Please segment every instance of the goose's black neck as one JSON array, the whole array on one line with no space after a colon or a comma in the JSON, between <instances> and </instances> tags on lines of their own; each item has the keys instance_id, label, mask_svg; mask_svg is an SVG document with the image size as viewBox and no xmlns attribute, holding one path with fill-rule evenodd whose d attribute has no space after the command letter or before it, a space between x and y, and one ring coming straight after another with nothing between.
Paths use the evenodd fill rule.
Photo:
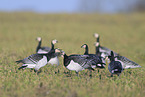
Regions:
<instances>
[{"instance_id":1,"label":"goose's black neck","mask_svg":"<svg viewBox=\"0 0 145 97\"><path fill-rule=\"evenodd\" d=\"M97 43L99 43L98 47L97 45L96 48L96 54L100 54L99 47L100 49L100 40L99 42L100 36L98 36L97 40L96 38Z\"/></svg>"},{"instance_id":2,"label":"goose's black neck","mask_svg":"<svg viewBox=\"0 0 145 97\"><path fill-rule=\"evenodd\" d=\"M68 57L65 53L64 56L64 65L65 67L68 66L69 62Z\"/></svg>"},{"instance_id":3,"label":"goose's black neck","mask_svg":"<svg viewBox=\"0 0 145 97\"><path fill-rule=\"evenodd\" d=\"M38 51L41 47L42 40L40 40L37 47L36 52L38 52Z\"/></svg>"},{"instance_id":4,"label":"goose's black neck","mask_svg":"<svg viewBox=\"0 0 145 97\"><path fill-rule=\"evenodd\" d=\"M68 57L65 53L64 55L64 59L66 59Z\"/></svg>"},{"instance_id":5,"label":"goose's black neck","mask_svg":"<svg viewBox=\"0 0 145 97\"><path fill-rule=\"evenodd\" d=\"M96 46L96 53L99 57L100 55L100 53L99 46Z\"/></svg>"},{"instance_id":6,"label":"goose's black neck","mask_svg":"<svg viewBox=\"0 0 145 97\"><path fill-rule=\"evenodd\" d=\"M100 40L100 36L98 36L96 40L97 42L101 42L98 40Z\"/></svg>"},{"instance_id":7,"label":"goose's black neck","mask_svg":"<svg viewBox=\"0 0 145 97\"><path fill-rule=\"evenodd\" d=\"M89 51L88 45L86 45L85 52L84 54L88 54L88 49Z\"/></svg>"},{"instance_id":8,"label":"goose's black neck","mask_svg":"<svg viewBox=\"0 0 145 97\"><path fill-rule=\"evenodd\" d=\"M54 49L54 45L51 41L51 49Z\"/></svg>"},{"instance_id":9,"label":"goose's black neck","mask_svg":"<svg viewBox=\"0 0 145 97\"><path fill-rule=\"evenodd\" d=\"M98 47L100 47L100 36L98 36L96 40L97 43L99 43Z\"/></svg>"},{"instance_id":10,"label":"goose's black neck","mask_svg":"<svg viewBox=\"0 0 145 97\"><path fill-rule=\"evenodd\" d=\"M112 50L111 52L111 61L115 61L114 56L114 54Z\"/></svg>"}]
</instances>

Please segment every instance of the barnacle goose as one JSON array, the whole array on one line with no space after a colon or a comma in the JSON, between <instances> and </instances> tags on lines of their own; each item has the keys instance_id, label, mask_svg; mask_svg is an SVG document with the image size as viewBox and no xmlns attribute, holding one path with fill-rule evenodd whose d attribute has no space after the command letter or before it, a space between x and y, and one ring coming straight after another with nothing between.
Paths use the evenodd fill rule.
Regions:
<instances>
[{"instance_id":1,"label":"barnacle goose","mask_svg":"<svg viewBox=\"0 0 145 97\"><path fill-rule=\"evenodd\" d=\"M87 49L89 49L87 44L83 44L81 47L81 48L85 48L85 52L84 55L89 54L89 50Z\"/></svg>"},{"instance_id":2,"label":"barnacle goose","mask_svg":"<svg viewBox=\"0 0 145 97\"><path fill-rule=\"evenodd\" d=\"M37 71L42 67L46 65L48 61L59 53L60 53L60 50L56 49L52 49L54 50L50 50L48 53L44 54L40 54L36 53L38 54L33 54L26 58L22 60L16 61L18 63L23 63L23 65L19 68L18 69L33 68L35 68L35 71Z\"/></svg>"},{"instance_id":3,"label":"barnacle goose","mask_svg":"<svg viewBox=\"0 0 145 97\"><path fill-rule=\"evenodd\" d=\"M89 69L90 71L93 70L94 66L97 67L97 64L104 64L102 63L101 62L99 57L95 57L95 59L93 56L87 55L83 55L75 54L68 56L64 53L66 52L63 52L62 55L64 58L63 62L65 67L70 70L73 71L75 71L78 77L78 72L84 70L85 69Z\"/></svg>"},{"instance_id":4,"label":"barnacle goose","mask_svg":"<svg viewBox=\"0 0 145 97\"><path fill-rule=\"evenodd\" d=\"M95 33L94 36L96 39L96 44L95 42L96 50L96 55L98 52L97 53L98 49L98 47L101 54L101 56L105 58L106 57L110 55L110 52L113 51L105 47L102 47L100 44L99 38L100 38L99 34ZM116 56L120 55L114 52L114 55Z\"/></svg>"},{"instance_id":5,"label":"barnacle goose","mask_svg":"<svg viewBox=\"0 0 145 97\"><path fill-rule=\"evenodd\" d=\"M52 40L51 43L51 48L49 47L41 47L42 39L41 37L37 37L38 43L39 41L38 45L36 49L36 53L47 53L52 49L54 49L54 44L58 42L56 39Z\"/></svg>"},{"instance_id":6,"label":"barnacle goose","mask_svg":"<svg viewBox=\"0 0 145 97\"><path fill-rule=\"evenodd\" d=\"M122 63L123 69L136 68L142 67L140 65L134 62L127 58L123 56L115 56L115 61L118 61Z\"/></svg>"},{"instance_id":7,"label":"barnacle goose","mask_svg":"<svg viewBox=\"0 0 145 97\"><path fill-rule=\"evenodd\" d=\"M112 74L117 74L119 76L123 70L122 63L118 61L115 61L114 56L114 54L112 50L111 52L111 56L108 56L108 57L110 60L111 61L108 66L109 71L111 74L112 77L114 75Z\"/></svg>"},{"instance_id":8,"label":"barnacle goose","mask_svg":"<svg viewBox=\"0 0 145 97\"><path fill-rule=\"evenodd\" d=\"M42 54L43 53L44 54L49 52L49 51L54 49L54 44L59 42L55 39L51 41L51 48L49 47L41 47L41 43L42 41L41 37L37 37L37 39L39 42L38 46L37 47L36 51L38 54ZM60 54L55 54L55 56L48 61L48 64L54 65L55 63L58 67L59 64L59 61L58 56L59 58Z\"/></svg>"},{"instance_id":9,"label":"barnacle goose","mask_svg":"<svg viewBox=\"0 0 145 97\"><path fill-rule=\"evenodd\" d=\"M103 65L103 68L106 64L105 65L106 62L105 62L105 58L104 58L100 56L99 48L97 54L89 54L89 49L87 44L83 44L81 47L81 48L85 48L85 52L84 55L88 55L94 57L95 59L95 56L97 60L99 58L101 62L102 63L104 63L104 64L96 64L98 65L96 66L102 68Z\"/></svg>"}]
</instances>

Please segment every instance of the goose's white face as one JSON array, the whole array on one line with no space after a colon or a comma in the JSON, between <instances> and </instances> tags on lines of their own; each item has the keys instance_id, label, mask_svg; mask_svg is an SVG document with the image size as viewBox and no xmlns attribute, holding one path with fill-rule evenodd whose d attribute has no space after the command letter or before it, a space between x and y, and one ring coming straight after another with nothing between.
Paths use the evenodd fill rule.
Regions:
<instances>
[{"instance_id":1,"label":"goose's white face","mask_svg":"<svg viewBox=\"0 0 145 97\"><path fill-rule=\"evenodd\" d=\"M52 43L54 44L58 42L56 39L51 41L53 42Z\"/></svg>"},{"instance_id":2,"label":"goose's white face","mask_svg":"<svg viewBox=\"0 0 145 97\"><path fill-rule=\"evenodd\" d=\"M58 49L55 49L55 53L60 53L62 52Z\"/></svg>"},{"instance_id":3,"label":"goose's white face","mask_svg":"<svg viewBox=\"0 0 145 97\"><path fill-rule=\"evenodd\" d=\"M94 37L97 38L99 37L99 34L95 33L94 32Z\"/></svg>"},{"instance_id":4,"label":"goose's white face","mask_svg":"<svg viewBox=\"0 0 145 97\"><path fill-rule=\"evenodd\" d=\"M99 42L95 42L95 46L98 47L99 46Z\"/></svg>"},{"instance_id":5,"label":"goose's white face","mask_svg":"<svg viewBox=\"0 0 145 97\"><path fill-rule=\"evenodd\" d=\"M82 48L86 48L86 45L83 45Z\"/></svg>"},{"instance_id":6,"label":"goose's white face","mask_svg":"<svg viewBox=\"0 0 145 97\"><path fill-rule=\"evenodd\" d=\"M40 41L41 41L41 37L37 37L37 40Z\"/></svg>"}]
</instances>

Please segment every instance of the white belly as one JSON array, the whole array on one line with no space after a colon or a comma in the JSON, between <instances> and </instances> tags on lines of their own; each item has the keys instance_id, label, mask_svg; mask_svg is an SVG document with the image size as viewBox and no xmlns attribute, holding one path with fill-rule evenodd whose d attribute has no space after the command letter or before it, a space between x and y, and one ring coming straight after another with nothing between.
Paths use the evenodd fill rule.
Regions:
<instances>
[{"instance_id":1,"label":"white belly","mask_svg":"<svg viewBox=\"0 0 145 97\"><path fill-rule=\"evenodd\" d=\"M37 53L40 54L44 54L48 53L48 52L41 49L39 49Z\"/></svg>"},{"instance_id":2,"label":"white belly","mask_svg":"<svg viewBox=\"0 0 145 97\"><path fill-rule=\"evenodd\" d=\"M48 64L55 65L53 64L59 65L59 61L58 57L54 57L56 58L51 58L48 62Z\"/></svg>"},{"instance_id":3,"label":"white belly","mask_svg":"<svg viewBox=\"0 0 145 97\"><path fill-rule=\"evenodd\" d=\"M45 56L43 56L43 58L37 62L36 66L35 67L36 72L38 69L39 71L39 69L47 64L47 57Z\"/></svg>"},{"instance_id":4,"label":"white belly","mask_svg":"<svg viewBox=\"0 0 145 97\"><path fill-rule=\"evenodd\" d=\"M28 66L25 68L33 68L37 65L35 64L24 64L21 66Z\"/></svg>"},{"instance_id":5,"label":"white belly","mask_svg":"<svg viewBox=\"0 0 145 97\"><path fill-rule=\"evenodd\" d=\"M84 70L83 66L82 68L78 63L75 63L72 59L70 63L66 68L67 68L67 69L76 71L76 72Z\"/></svg>"}]
</instances>

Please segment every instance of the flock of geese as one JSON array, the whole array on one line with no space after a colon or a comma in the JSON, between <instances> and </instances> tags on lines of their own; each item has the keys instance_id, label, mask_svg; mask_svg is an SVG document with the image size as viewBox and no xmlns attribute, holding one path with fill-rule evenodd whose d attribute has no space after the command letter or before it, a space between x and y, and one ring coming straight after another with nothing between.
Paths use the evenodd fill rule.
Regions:
<instances>
[{"instance_id":1,"label":"flock of geese","mask_svg":"<svg viewBox=\"0 0 145 97\"><path fill-rule=\"evenodd\" d=\"M96 39L95 46L96 50L95 54L90 54L89 52L89 48L87 44L82 45L81 48L84 48L85 50L84 54L80 55L80 54L67 55L63 50L56 48L54 48L54 44L55 44L59 41L55 40L52 40L51 43L51 48L49 47L41 47L42 41L41 37L38 37L37 39L39 43L36 49L36 54L33 54L21 60L15 61L18 63L23 63L23 65L17 69L34 68L34 70L36 73L39 69L47 64L50 64L55 65L53 64L59 65L59 61L58 57L62 56L63 58L63 63L65 67L69 70L74 71L76 72L77 76L79 76L78 72L87 69L89 69L91 75L92 70L95 70L95 68L105 68L106 64L106 60L109 63L108 68L108 69L111 74L112 77L114 73L115 74L119 76L124 69L132 68L136 68L141 67L141 66L127 58L123 56L121 56L113 51L107 48L100 45L99 38L99 34L95 33L94 36Z\"/></svg>"}]
</instances>

